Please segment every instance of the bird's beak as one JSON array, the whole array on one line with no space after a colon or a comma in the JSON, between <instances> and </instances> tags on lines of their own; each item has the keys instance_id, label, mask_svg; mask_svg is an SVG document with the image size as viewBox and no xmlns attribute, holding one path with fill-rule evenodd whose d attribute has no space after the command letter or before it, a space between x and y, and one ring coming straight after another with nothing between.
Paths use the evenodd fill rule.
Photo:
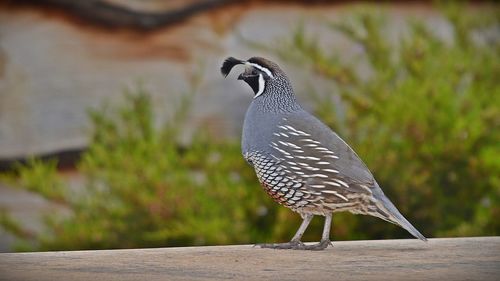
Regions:
<instances>
[{"instance_id":1,"label":"bird's beak","mask_svg":"<svg viewBox=\"0 0 500 281\"><path fill-rule=\"evenodd\" d=\"M258 74L252 66L246 66L245 69L245 71L239 75L237 79L240 80L245 80L249 78L258 76Z\"/></svg>"}]
</instances>

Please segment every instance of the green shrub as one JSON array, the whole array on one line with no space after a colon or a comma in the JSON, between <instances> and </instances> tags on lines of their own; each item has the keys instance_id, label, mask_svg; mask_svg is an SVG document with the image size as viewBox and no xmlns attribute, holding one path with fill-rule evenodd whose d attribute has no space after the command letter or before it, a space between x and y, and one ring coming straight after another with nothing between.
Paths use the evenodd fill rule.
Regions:
<instances>
[{"instance_id":1,"label":"green shrub","mask_svg":"<svg viewBox=\"0 0 500 281\"><path fill-rule=\"evenodd\" d=\"M77 170L86 178L84 190L78 190L55 196L47 190L49 185L59 188L60 178L55 179L55 163L42 164L38 160L18 169L18 184L51 199L64 202L73 214L65 218L49 216L46 221L48 232L36 237L39 250L120 248L241 243L265 239L273 220L272 216L263 216L262 210L271 209L249 168L241 156L239 144L234 141L215 141L203 132L195 136L187 148L179 145L178 136L184 118L176 118L159 130L155 130L150 96L142 90L126 94L126 104L120 109L103 109L90 112L94 132L88 149L83 155ZM9 220L9 229L16 229ZM183 116L183 112L176 112L175 116ZM180 109L187 110L186 102ZM45 176L49 176L50 181L44 181Z\"/></svg>"}]
</instances>

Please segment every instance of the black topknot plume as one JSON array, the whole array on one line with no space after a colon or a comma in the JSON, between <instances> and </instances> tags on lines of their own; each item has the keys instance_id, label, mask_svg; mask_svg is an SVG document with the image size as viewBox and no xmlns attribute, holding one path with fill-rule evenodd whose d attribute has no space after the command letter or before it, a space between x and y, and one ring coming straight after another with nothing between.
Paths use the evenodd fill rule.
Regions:
<instances>
[{"instance_id":1,"label":"black topknot plume","mask_svg":"<svg viewBox=\"0 0 500 281\"><path fill-rule=\"evenodd\" d=\"M240 64L244 64L245 62L245 61L237 59L233 57L228 57L224 62L221 68L221 72L224 77L226 77L234 66Z\"/></svg>"}]
</instances>

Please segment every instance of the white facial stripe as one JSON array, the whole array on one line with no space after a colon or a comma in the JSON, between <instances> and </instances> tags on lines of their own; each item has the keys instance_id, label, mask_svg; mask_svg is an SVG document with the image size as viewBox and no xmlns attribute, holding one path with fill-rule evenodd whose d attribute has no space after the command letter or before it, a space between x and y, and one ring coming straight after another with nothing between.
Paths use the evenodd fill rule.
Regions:
<instances>
[{"instance_id":1,"label":"white facial stripe","mask_svg":"<svg viewBox=\"0 0 500 281\"><path fill-rule=\"evenodd\" d=\"M272 73L269 69L257 64L249 62L245 62L246 65L250 65L264 72L269 76L272 78L274 78L273 74Z\"/></svg>"},{"instance_id":2,"label":"white facial stripe","mask_svg":"<svg viewBox=\"0 0 500 281\"><path fill-rule=\"evenodd\" d=\"M258 78L259 87L258 91L254 97L255 98L256 98L261 95L264 91L265 85L265 81L262 74L259 74L259 80Z\"/></svg>"}]
</instances>

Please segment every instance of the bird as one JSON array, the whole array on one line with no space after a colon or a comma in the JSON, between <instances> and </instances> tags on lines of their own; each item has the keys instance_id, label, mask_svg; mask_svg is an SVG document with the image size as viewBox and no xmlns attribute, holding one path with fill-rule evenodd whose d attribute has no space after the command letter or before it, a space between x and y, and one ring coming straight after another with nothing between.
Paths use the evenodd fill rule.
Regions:
<instances>
[{"instance_id":1,"label":"bird","mask_svg":"<svg viewBox=\"0 0 500 281\"><path fill-rule=\"evenodd\" d=\"M336 133L300 105L296 97L290 80L282 69L276 63L262 57L252 57L246 61L229 56L222 64L221 73L226 78L235 65L244 65L244 71L236 78L245 82L253 89L254 96L248 108L244 118L241 144L243 157L254 169L258 180L265 191L274 201L298 213L303 220L298 230L289 242L256 244L262 248L306 250L323 250L331 245L330 234L333 213L342 211L373 216L402 227L415 237L423 241L428 241L398 210L383 192L372 174L365 164L349 145ZM312 245L303 243L301 239L309 224L314 216L325 216L325 222L320 242Z\"/></svg>"}]
</instances>

